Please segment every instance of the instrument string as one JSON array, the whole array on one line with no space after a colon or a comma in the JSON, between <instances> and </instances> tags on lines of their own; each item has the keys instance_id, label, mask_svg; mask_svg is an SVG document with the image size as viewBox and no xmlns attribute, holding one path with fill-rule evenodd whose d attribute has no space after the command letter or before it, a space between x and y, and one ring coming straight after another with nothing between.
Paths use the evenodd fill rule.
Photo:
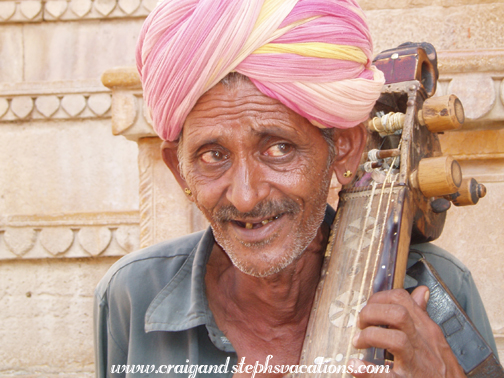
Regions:
<instances>
[{"instance_id":1,"label":"instrument string","mask_svg":"<svg viewBox=\"0 0 504 378\"><path fill-rule=\"evenodd\" d=\"M377 185L377 181L373 181L371 193L368 201L365 207L366 209L366 213L362 223L360 236L359 243L352 268L355 273L362 253L362 247L365 236L366 230L366 226L370 217L373 206L372 205L375 197L375 193ZM350 336L345 357L345 366L347 366L350 358L351 352L353 348L352 341L355 335L356 331L356 327L354 324L350 331ZM357 275L355 274L351 276L350 284L350 288L354 288L354 280ZM355 294L352 294L348 296L350 301L355 298ZM361 293L359 291L359 295L356 300L359 301L361 297ZM347 376L345 371L343 377ZM369 261L369 255L367 259ZM367 269L367 262L366 267Z\"/></svg>"},{"instance_id":2,"label":"instrument string","mask_svg":"<svg viewBox=\"0 0 504 378\"><path fill-rule=\"evenodd\" d=\"M394 185L397 179L397 175L394 175L391 180L392 170L396 163L398 157L394 157L392 163L387 171L387 175L385 179L385 182L391 181L389 196L387 201L387 205L384 213L384 217L380 233L379 243L378 241L377 248L378 248L382 245L383 239L386 229L386 218L389 212ZM377 250L375 254L375 258L374 267L372 271L372 275L371 282L374 282L377 273L378 263L380 255ZM366 297L369 298L372 294L372 290L373 286L370 284L368 292ZM398 145L398 149L400 149L402 144L402 137Z\"/></svg>"},{"instance_id":3,"label":"instrument string","mask_svg":"<svg viewBox=\"0 0 504 378\"><path fill-rule=\"evenodd\" d=\"M382 184L378 204L376 211L375 221L373 227L364 269L359 290L358 298L362 298L365 290L365 284L368 283L368 292L366 296L366 301L372 293L372 284L375 278L378 263L380 255L379 251L385 231L386 223L386 219L390 206L394 184L396 180L396 174L391 181L392 170L396 162L397 157L394 157L393 161L388 170L385 180ZM386 185L389 181L391 182L388 197L385 203L386 207L384 212L380 213L386 190ZM349 347L346 355L349 356L353 346L352 341L355 335L357 327L353 326L351 332ZM380 214L382 217L382 225L379 240L375 250L374 245L377 230L380 223ZM361 233L363 236L366 232L368 217L366 217ZM373 267L371 274L371 279L369 282L367 279L369 268L372 263ZM371 207L374 200L374 190L368 203L368 206ZM357 349L358 356L362 353L362 349ZM373 263L371 262L373 254L375 258ZM400 148L402 140L401 140L398 148Z\"/></svg>"},{"instance_id":4,"label":"instrument string","mask_svg":"<svg viewBox=\"0 0 504 378\"><path fill-rule=\"evenodd\" d=\"M369 282L369 288L366 299L372 294L372 283L375 279L376 271L379 259L379 246L381 245L386 229L386 219L390 206L394 185L397 179L397 175L392 176L392 171L398 157L394 157L392 163L387 171L386 178L382 185L379 196L376 194L378 184L374 179L371 185L371 193L367 201L365 206L360 206L354 201L350 201L350 207L346 210L351 214L355 214L354 219L361 219L361 225L358 246L351 267L352 272L356 272L362 257L366 258L363 274L351 274L349 286L351 290L358 276L362 277L359 290L358 295L352 290L349 293L346 305L350 307L353 301L360 302L360 299L364 296L366 279L371 265L375 266L371 273L372 278ZM372 232L370 238L368 251L366 256L363 256L363 246L367 234L366 230L373 211L374 202L376 197L379 197ZM344 356L344 364L346 367L354 349L352 343L357 328L356 324L350 328L350 337L348 340L347 350ZM383 202L385 202L385 212L382 216L383 222L379 232L377 233L380 217L380 211L383 206ZM341 339L342 333L349 330L343 326L338 329L338 339ZM384 201L387 183L391 183L390 189L386 200ZM374 245L378 233L379 235L379 241L376 249ZM316 374L316 378L320 378L325 373L321 372ZM363 350L357 349L357 357ZM345 371L342 378L348 377ZM403 141L401 139L398 149ZM376 258L372 259L373 254L373 252ZM335 355L331 357L337 360Z\"/></svg>"}]
</instances>

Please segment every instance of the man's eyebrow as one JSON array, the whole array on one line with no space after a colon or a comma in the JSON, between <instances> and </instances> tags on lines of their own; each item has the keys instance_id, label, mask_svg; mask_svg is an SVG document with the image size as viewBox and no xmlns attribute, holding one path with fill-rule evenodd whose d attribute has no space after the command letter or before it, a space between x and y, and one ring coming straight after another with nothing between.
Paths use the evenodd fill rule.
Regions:
<instances>
[{"instance_id":1,"label":"man's eyebrow","mask_svg":"<svg viewBox=\"0 0 504 378\"><path fill-rule=\"evenodd\" d=\"M269 119L260 119L256 120L259 130L254 129L253 132L261 137L274 135L287 138L290 138L299 136L299 131L289 125L288 127L279 125L286 125L287 122L275 119L267 118Z\"/></svg>"}]
</instances>

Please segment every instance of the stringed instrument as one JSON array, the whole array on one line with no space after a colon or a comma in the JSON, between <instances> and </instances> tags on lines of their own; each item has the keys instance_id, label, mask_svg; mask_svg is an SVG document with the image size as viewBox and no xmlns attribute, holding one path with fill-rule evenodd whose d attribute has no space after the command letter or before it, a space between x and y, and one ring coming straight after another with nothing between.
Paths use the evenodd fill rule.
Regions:
<instances>
[{"instance_id":1,"label":"stringed instrument","mask_svg":"<svg viewBox=\"0 0 504 378\"><path fill-rule=\"evenodd\" d=\"M456 96L433 97L438 76L436 52L428 43L409 44L381 53L373 62L385 75L386 83L373 111L373 118L369 123L368 149L353 183L342 188L336 216L329 241L300 360L300 365L347 365L350 358L358 358L381 365L387 362L389 354L380 349L356 350L351 343L357 330L355 324L359 312L374 292L403 287L410 244L434 240L441 234L448 209L452 202L456 205L476 204L485 194L485 188L473 179L463 179L460 165L451 157L442 155L437 133L460 128L464 120L464 111L461 103ZM503 377L501 368L483 339L475 348L481 349L482 359L493 359L494 369L475 376L475 363L461 365L470 377ZM309 374L310 377L350 377L350 374L327 370L325 374ZM434 283L431 289L431 298L440 296L434 289L444 285ZM469 323L464 323L463 328L472 330ZM462 310L454 304L457 311Z\"/></svg>"}]
</instances>

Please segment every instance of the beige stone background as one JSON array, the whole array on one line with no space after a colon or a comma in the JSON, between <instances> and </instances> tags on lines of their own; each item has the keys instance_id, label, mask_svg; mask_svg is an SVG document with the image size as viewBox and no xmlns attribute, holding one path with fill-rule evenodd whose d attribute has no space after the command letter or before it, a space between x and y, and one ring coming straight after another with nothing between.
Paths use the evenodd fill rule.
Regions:
<instances>
[{"instance_id":1,"label":"beige stone background","mask_svg":"<svg viewBox=\"0 0 504 378\"><path fill-rule=\"evenodd\" d=\"M108 87L101 85L100 76L114 66L133 67L135 42L143 20L157 0L0 0L0 376L42 377L65 376L85 377L93 375L92 298L95 285L108 268L118 257L159 240L187 233L202 227L204 222L161 165L157 151L157 143L144 112L141 91L134 75L127 69L109 73L103 78ZM476 207L450 209L445 233L436 243L455 253L472 271L485 303L498 344L501 358L504 359L504 267L502 247L504 243L504 129L504 2L484 0L360 0L368 17L377 51L408 41L430 41L440 52L440 80L438 94L454 92L463 100L468 120L463 130L442 135L443 149L460 159L464 172L487 185L489 194Z\"/></svg>"}]
</instances>

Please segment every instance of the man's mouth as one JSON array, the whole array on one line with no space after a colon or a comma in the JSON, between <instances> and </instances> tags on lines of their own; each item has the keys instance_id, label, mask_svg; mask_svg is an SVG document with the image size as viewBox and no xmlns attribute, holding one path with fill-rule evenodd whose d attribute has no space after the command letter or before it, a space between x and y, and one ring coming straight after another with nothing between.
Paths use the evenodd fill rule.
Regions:
<instances>
[{"instance_id":1,"label":"man's mouth","mask_svg":"<svg viewBox=\"0 0 504 378\"><path fill-rule=\"evenodd\" d=\"M262 227L268 224L269 223L274 221L280 218L283 214L279 214L274 216L256 223L250 222L237 221L237 220L231 221L240 227L247 229L257 229Z\"/></svg>"}]
</instances>

